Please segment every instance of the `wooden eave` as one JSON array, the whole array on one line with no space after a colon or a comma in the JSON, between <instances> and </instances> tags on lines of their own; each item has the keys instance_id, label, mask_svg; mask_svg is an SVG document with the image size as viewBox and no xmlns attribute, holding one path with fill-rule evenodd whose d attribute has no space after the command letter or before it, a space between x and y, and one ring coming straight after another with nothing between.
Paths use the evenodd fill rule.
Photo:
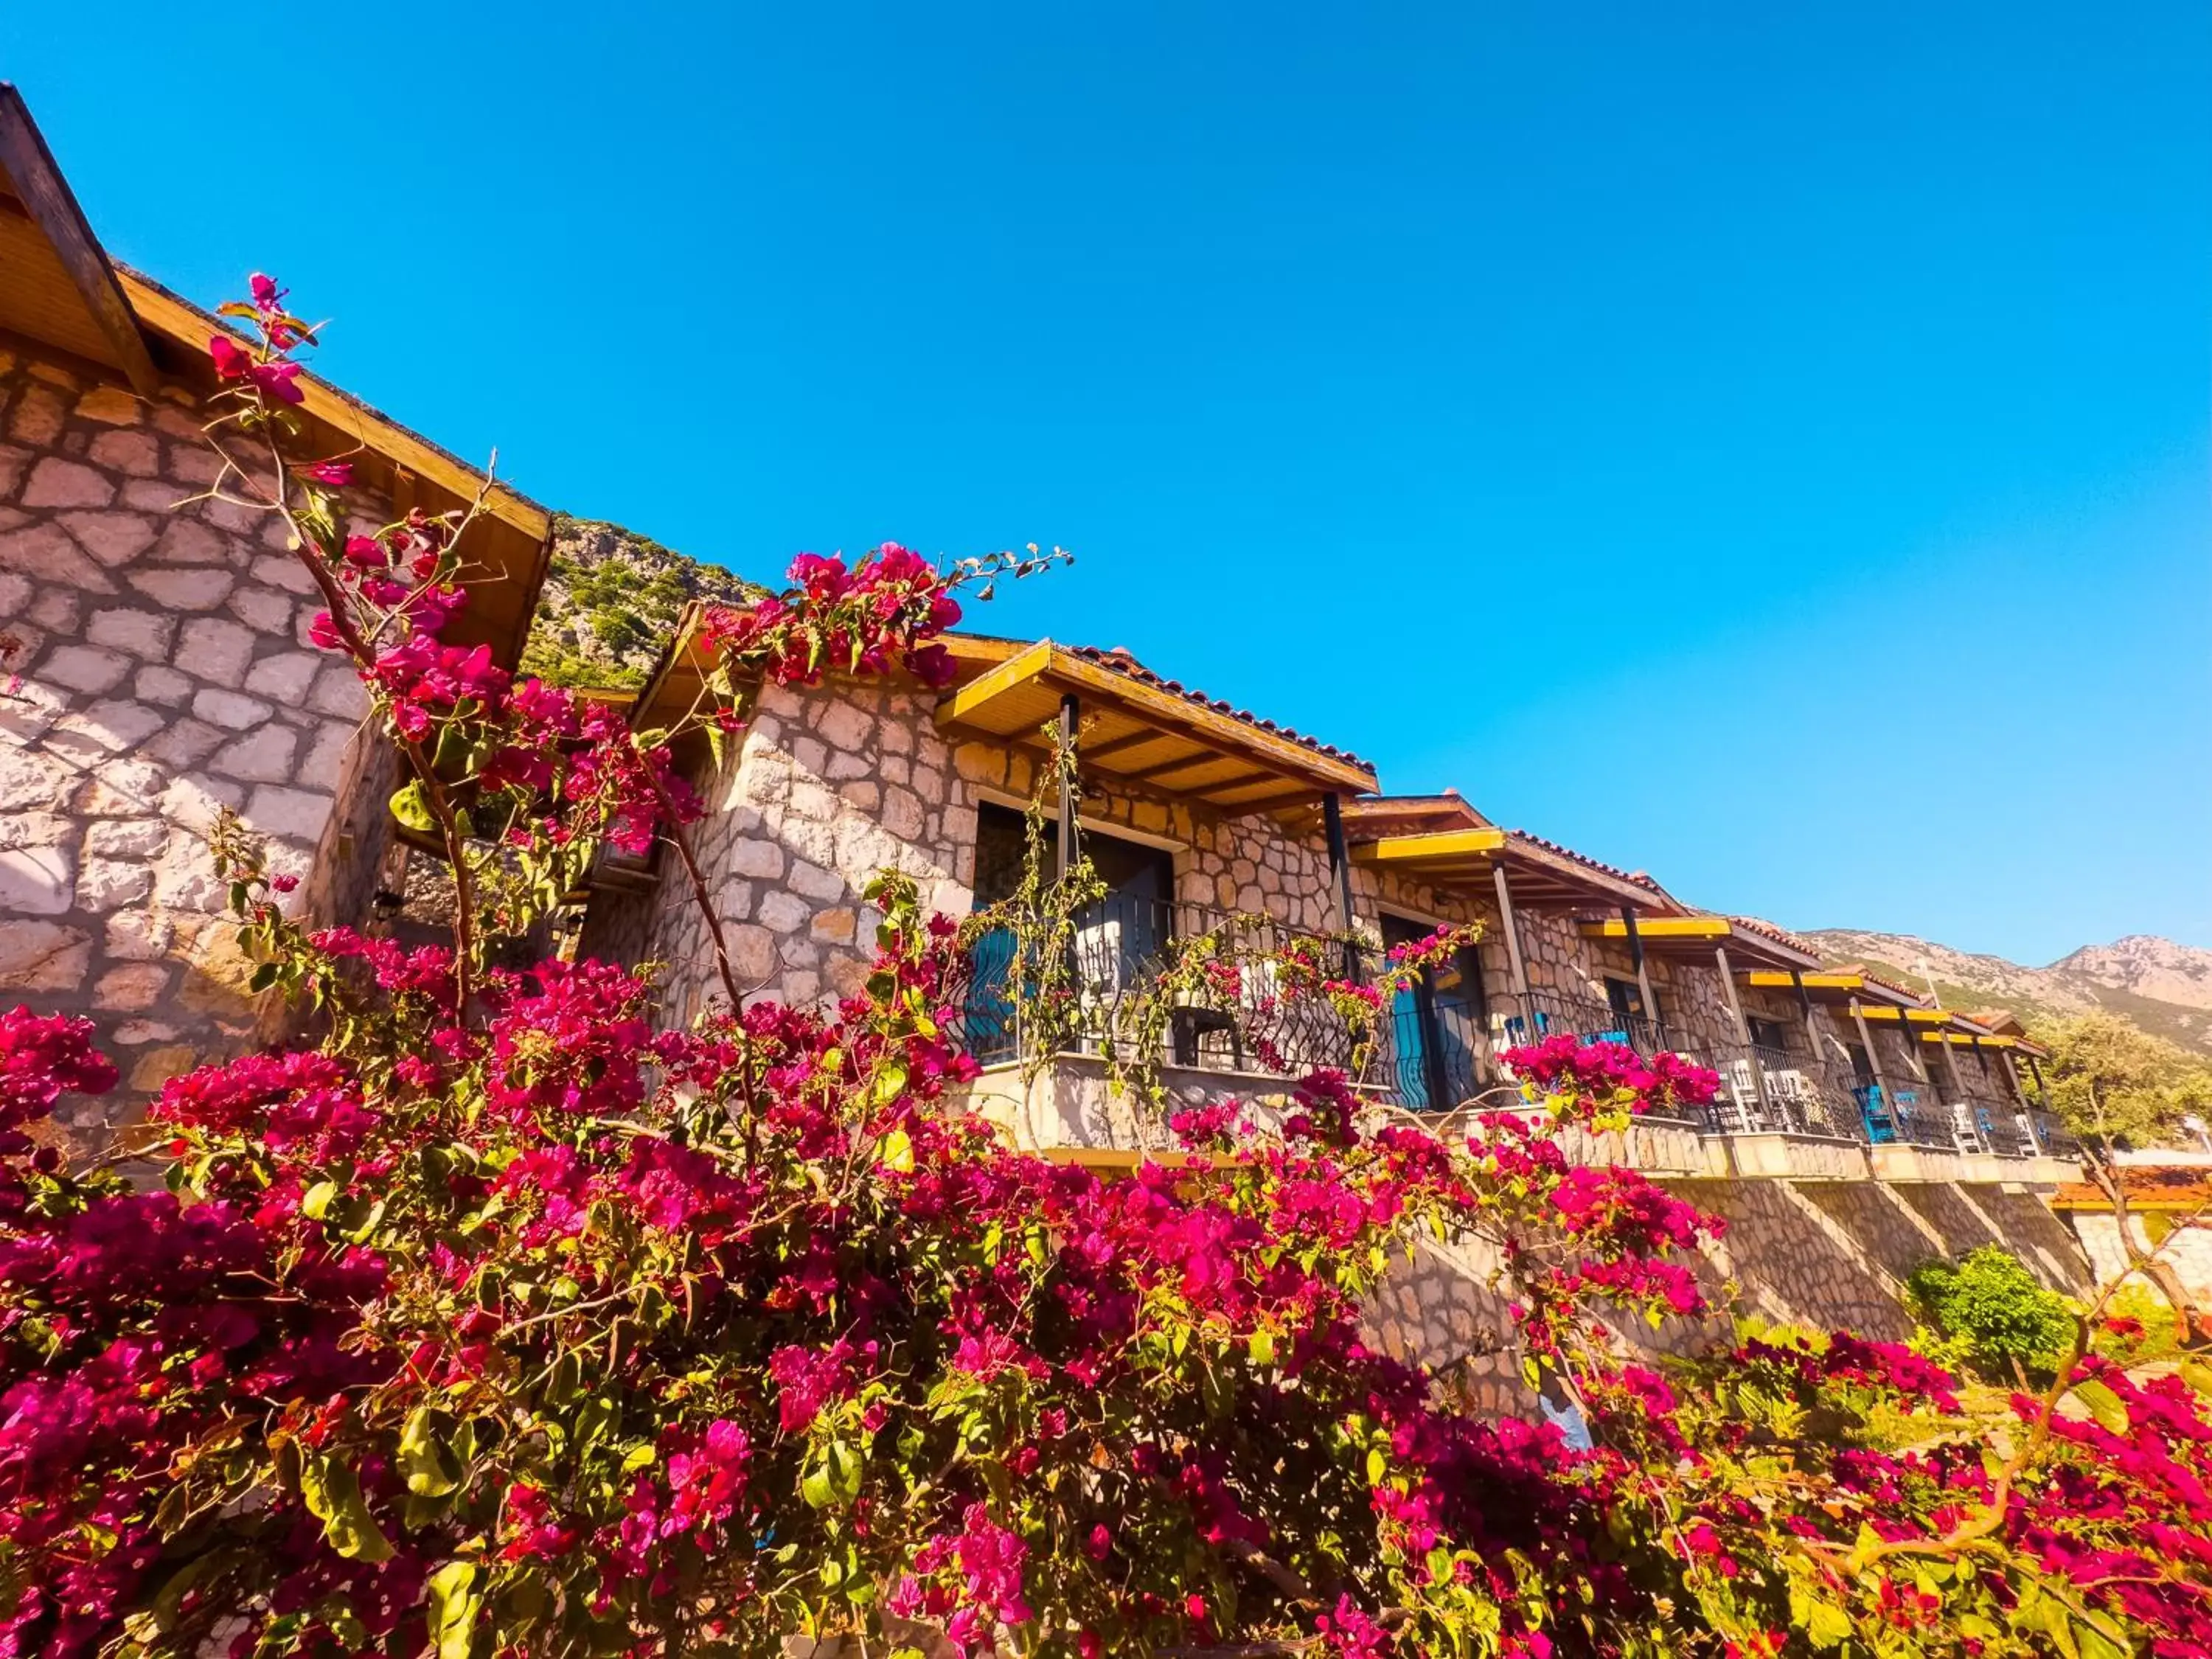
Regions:
<instances>
[{"instance_id":1,"label":"wooden eave","mask_svg":"<svg viewBox=\"0 0 2212 1659\"><path fill-rule=\"evenodd\" d=\"M1080 706L1079 759L1085 775L1111 787L1202 803L1225 815L1290 809L1331 794L1372 792L1377 782L1373 769L1092 662L1046 639L1013 647L1006 641L966 641L956 636L945 641L967 678L940 699L934 720L948 733L1043 752L1048 746L1042 731L1058 719L1062 697L1073 694Z\"/></svg>"},{"instance_id":2,"label":"wooden eave","mask_svg":"<svg viewBox=\"0 0 2212 1659\"><path fill-rule=\"evenodd\" d=\"M0 328L49 345L117 374L143 396L157 391L161 379L111 265L15 86L0 82Z\"/></svg>"},{"instance_id":3,"label":"wooden eave","mask_svg":"<svg viewBox=\"0 0 2212 1659\"><path fill-rule=\"evenodd\" d=\"M1867 1020L1877 1023L1901 1023L1938 1028L1948 1025L1952 1018L1948 1011L1943 1009L1900 1006L1893 1004L1876 1005L1868 1003L1862 1000L1861 1012Z\"/></svg>"},{"instance_id":4,"label":"wooden eave","mask_svg":"<svg viewBox=\"0 0 2212 1659\"><path fill-rule=\"evenodd\" d=\"M16 88L0 82L0 330L78 361L93 373L110 374L149 398L171 384L203 398L216 389L208 342L228 326L153 281L112 260L100 245ZM309 441L319 455L350 458L362 488L390 500L397 511L451 512L484 493L483 511L462 545L470 602L453 616L442 637L459 646L489 645L503 666L518 662L550 558L550 514L501 483L485 488L483 474L312 374L298 379Z\"/></svg>"},{"instance_id":5,"label":"wooden eave","mask_svg":"<svg viewBox=\"0 0 2212 1659\"><path fill-rule=\"evenodd\" d=\"M1382 837L1356 843L1350 849L1352 862L1382 870L1395 870L1432 884L1463 887L1485 895L1492 890L1494 868L1504 867L1514 903L1528 908L1586 908L1598 905L1626 906L1641 912L1661 909L1665 902L1650 890L1560 854L1510 830L1490 827Z\"/></svg>"},{"instance_id":6,"label":"wooden eave","mask_svg":"<svg viewBox=\"0 0 2212 1659\"><path fill-rule=\"evenodd\" d=\"M1648 955L1711 965L1717 945L1731 952L1731 969L1742 979L1759 968L1803 967L1817 961L1758 931L1737 926L1730 918L1713 915L1639 917L1636 931ZM1586 938L1626 943L1628 931L1624 919L1615 916L1582 921L1579 931Z\"/></svg>"},{"instance_id":7,"label":"wooden eave","mask_svg":"<svg viewBox=\"0 0 2212 1659\"><path fill-rule=\"evenodd\" d=\"M1862 974L1842 971L1803 971L1796 978L1787 970L1756 969L1744 977L1753 988L1794 990L1799 979L1809 999L1826 1006L1843 1006L1857 998L1863 1010L1880 1018L1875 1011L1911 1005L1900 1001L1899 994ZM1948 1017L1945 1011L1930 1011Z\"/></svg>"},{"instance_id":8,"label":"wooden eave","mask_svg":"<svg viewBox=\"0 0 2212 1659\"><path fill-rule=\"evenodd\" d=\"M356 486L390 500L395 514L417 508L431 515L457 513L481 497L481 507L459 547L468 602L453 617L441 636L447 644L490 646L495 659L510 669L519 661L550 562L553 514L509 486L495 481L325 380L303 373L295 383L304 394L297 412L307 424L307 441L319 454L343 457L354 462ZM147 331L166 379L204 397L218 389L207 346L217 331L243 339L235 330L141 274L119 265L116 271L134 313Z\"/></svg>"}]
</instances>

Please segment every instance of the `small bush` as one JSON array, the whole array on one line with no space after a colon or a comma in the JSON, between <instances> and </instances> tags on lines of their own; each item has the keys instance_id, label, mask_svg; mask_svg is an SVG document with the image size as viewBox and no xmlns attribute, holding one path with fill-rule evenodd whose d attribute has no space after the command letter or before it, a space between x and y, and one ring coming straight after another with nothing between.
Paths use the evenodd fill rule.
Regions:
<instances>
[{"instance_id":1,"label":"small bush","mask_svg":"<svg viewBox=\"0 0 2212 1659\"><path fill-rule=\"evenodd\" d=\"M2073 1335L2073 1322L2064 1299L2040 1284L2018 1258L1998 1245L1987 1245L1973 1250L1957 1264L1931 1261L1913 1271L1907 1286L1922 1317L1942 1337L1964 1343L1973 1366L1992 1377L2024 1376L2029 1370L2054 1370Z\"/></svg>"}]
</instances>

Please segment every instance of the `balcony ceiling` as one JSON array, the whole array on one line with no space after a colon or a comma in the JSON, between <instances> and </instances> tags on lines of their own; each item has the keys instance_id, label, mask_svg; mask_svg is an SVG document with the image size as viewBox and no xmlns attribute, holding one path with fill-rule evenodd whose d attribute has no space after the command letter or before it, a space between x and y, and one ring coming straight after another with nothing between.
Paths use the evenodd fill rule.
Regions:
<instances>
[{"instance_id":1,"label":"balcony ceiling","mask_svg":"<svg viewBox=\"0 0 2212 1659\"><path fill-rule=\"evenodd\" d=\"M1504 867L1514 904L1529 908L1631 908L1644 914L1669 908L1664 896L1622 873L1520 832L1492 827L1380 837L1352 845L1349 853L1353 863L1402 873L1441 886L1463 888L1486 896L1494 892L1494 870Z\"/></svg>"}]
</instances>

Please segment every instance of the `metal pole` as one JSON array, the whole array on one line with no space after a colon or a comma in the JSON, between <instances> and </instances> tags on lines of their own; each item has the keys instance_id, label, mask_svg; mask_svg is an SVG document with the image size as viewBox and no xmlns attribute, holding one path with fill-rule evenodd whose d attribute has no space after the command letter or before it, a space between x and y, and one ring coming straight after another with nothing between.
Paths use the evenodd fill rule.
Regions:
<instances>
[{"instance_id":1,"label":"metal pole","mask_svg":"<svg viewBox=\"0 0 2212 1659\"><path fill-rule=\"evenodd\" d=\"M1716 942L1715 955L1725 999L1744 1044L1753 1080L1754 1093L1763 1126L1773 1122L1764 1072L1733 976L1731 964L1724 945Z\"/></svg>"},{"instance_id":2,"label":"metal pole","mask_svg":"<svg viewBox=\"0 0 2212 1659\"><path fill-rule=\"evenodd\" d=\"M1641 999L1643 1015L1651 1033L1653 1046L1663 1046L1663 1035L1656 1002L1648 975L1644 948L1634 908L1624 904L1621 912Z\"/></svg>"},{"instance_id":3,"label":"metal pole","mask_svg":"<svg viewBox=\"0 0 2212 1659\"><path fill-rule=\"evenodd\" d=\"M1056 841L1059 877L1063 880L1066 878L1077 849L1077 781L1074 765L1079 715L1079 700L1074 693L1064 694L1060 707L1059 729L1060 750L1069 757L1069 763L1062 777Z\"/></svg>"},{"instance_id":4,"label":"metal pole","mask_svg":"<svg viewBox=\"0 0 2212 1659\"><path fill-rule=\"evenodd\" d=\"M1339 927L1344 937L1345 970L1346 978L1357 981L1360 977L1360 955L1355 927L1352 875L1342 817L1340 796L1333 793L1323 798L1323 814L1328 854L1336 883Z\"/></svg>"},{"instance_id":5,"label":"metal pole","mask_svg":"<svg viewBox=\"0 0 2212 1659\"><path fill-rule=\"evenodd\" d=\"M1540 1039L1537 1030L1516 918L1506 874L1502 862L1492 862L1492 873L1515 994L1520 1005L1524 1023L1524 1041L1533 1043Z\"/></svg>"}]
</instances>

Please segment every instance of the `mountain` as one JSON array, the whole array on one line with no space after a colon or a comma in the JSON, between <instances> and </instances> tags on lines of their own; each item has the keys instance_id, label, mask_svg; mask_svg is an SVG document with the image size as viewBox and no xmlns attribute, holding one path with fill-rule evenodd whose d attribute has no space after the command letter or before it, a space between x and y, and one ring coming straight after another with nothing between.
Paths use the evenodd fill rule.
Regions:
<instances>
[{"instance_id":1,"label":"mountain","mask_svg":"<svg viewBox=\"0 0 2212 1659\"><path fill-rule=\"evenodd\" d=\"M564 517L556 523L548 574L522 661L522 670L556 684L625 690L641 685L668 641L681 608L692 599L745 605L767 591L718 567L704 564L615 524Z\"/></svg>"},{"instance_id":2,"label":"mountain","mask_svg":"<svg viewBox=\"0 0 2212 1659\"><path fill-rule=\"evenodd\" d=\"M1833 960L1860 962L1913 989L1924 989L1931 978L1943 1004L1964 1010L1990 1005L2007 1007L2031 1024L2101 1007L2124 1016L2143 1030L2198 1052L2212 1053L2212 952L2154 936L2131 935L2106 945L2087 945L2045 967L2026 966L1990 955L1970 953L1914 936L1832 928L1806 934Z\"/></svg>"}]
</instances>

